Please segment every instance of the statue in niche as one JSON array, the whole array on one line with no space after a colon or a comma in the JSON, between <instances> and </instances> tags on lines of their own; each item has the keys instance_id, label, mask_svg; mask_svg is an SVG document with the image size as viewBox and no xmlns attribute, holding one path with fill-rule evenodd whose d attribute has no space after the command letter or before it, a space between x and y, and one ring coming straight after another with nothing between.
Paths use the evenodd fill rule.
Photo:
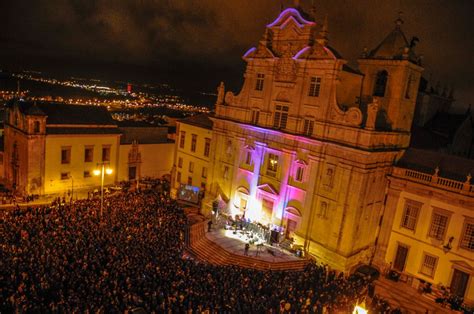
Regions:
<instances>
[{"instance_id":1,"label":"statue in niche","mask_svg":"<svg viewBox=\"0 0 474 314\"><path fill-rule=\"evenodd\" d=\"M233 151L233 144L231 140L228 140L226 146L226 153L228 157L228 158L232 157Z\"/></svg>"},{"instance_id":2,"label":"statue in niche","mask_svg":"<svg viewBox=\"0 0 474 314\"><path fill-rule=\"evenodd\" d=\"M368 105L367 112L366 129L374 130L375 128L375 126L377 115L379 108L378 99L377 101L376 97L372 103Z\"/></svg>"},{"instance_id":3,"label":"statue in niche","mask_svg":"<svg viewBox=\"0 0 474 314\"><path fill-rule=\"evenodd\" d=\"M224 103L225 88L224 83L225 82L221 82L217 89L217 98L216 105L219 105Z\"/></svg>"}]
</instances>

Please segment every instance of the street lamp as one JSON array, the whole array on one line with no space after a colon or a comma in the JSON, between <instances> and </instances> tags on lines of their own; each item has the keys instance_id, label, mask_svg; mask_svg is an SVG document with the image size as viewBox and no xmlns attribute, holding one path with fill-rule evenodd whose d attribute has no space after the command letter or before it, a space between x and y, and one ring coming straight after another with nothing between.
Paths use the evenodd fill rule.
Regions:
<instances>
[{"instance_id":1,"label":"street lamp","mask_svg":"<svg viewBox=\"0 0 474 314\"><path fill-rule=\"evenodd\" d=\"M101 175L101 202L100 213L100 217L102 217L103 211L103 204L104 196L103 192L104 188L104 180L105 174L109 175L113 173L113 169L104 167L109 164L103 162L101 163L96 164L102 168L93 170L93 174L96 176L97 176Z\"/></svg>"}]
</instances>

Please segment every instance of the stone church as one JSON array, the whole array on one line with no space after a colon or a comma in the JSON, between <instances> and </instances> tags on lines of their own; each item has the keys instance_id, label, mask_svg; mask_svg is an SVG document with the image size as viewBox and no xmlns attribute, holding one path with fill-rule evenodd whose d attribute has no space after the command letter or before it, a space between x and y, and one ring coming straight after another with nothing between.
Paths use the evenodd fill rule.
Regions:
<instances>
[{"instance_id":1,"label":"stone church","mask_svg":"<svg viewBox=\"0 0 474 314\"><path fill-rule=\"evenodd\" d=\"M246 63L245 80L239 94L224 90L224 84L220 84L213 123L213 143L205 204L209 205L217 196L229 200L228 209L232 215L241 215L279 229L312 256L339 269L348 270L360 263L369 263L374 257L387 184L387 177L394 162L408 146L418 87L423 68L415 51L416 40L408 40L402 30L403 21L399 19L384 38L358 60L359 70L352 69L346 60L330 45L326 23L318 23L298 8L288 8L266 27L261 40L242 56Z\"/></svg>"}]
</instances>

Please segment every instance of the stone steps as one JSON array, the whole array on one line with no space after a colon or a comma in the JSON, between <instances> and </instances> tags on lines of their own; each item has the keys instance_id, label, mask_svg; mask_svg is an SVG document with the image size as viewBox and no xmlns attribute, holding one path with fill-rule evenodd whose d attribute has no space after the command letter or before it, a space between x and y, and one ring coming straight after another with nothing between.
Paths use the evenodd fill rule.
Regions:
<instances>
[{"instance_id":1,"label":"stone steps","mask_svg":"<svg viewBox=\"0 0 474 314\"><path fill-rule=\"evenodd\" d=\"M299 271L304 269L308 262L308 260L304 259L281 262L270 262L258 259L248 256L244 256L226 251L218 245L205 237L203 237L198 240L194 241L188 248L191 254L199 260L205 261L215 265L231 265L262 270L290 270Z\"/></svg>"}]
</instances>

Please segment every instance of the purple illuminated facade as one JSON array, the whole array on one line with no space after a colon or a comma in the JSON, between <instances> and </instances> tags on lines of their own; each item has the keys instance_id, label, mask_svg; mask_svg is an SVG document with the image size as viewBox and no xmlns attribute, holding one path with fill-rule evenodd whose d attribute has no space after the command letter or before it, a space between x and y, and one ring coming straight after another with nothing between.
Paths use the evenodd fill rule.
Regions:
<instances>
[{"instance_id":1,"label":"purple illuminated facade","mask_svg":"<svg viewBox=\"0 0 474 314\"><path fill-rule=\"evenodd\" d=\"M303 18L299 10L290 8L281 13L273 23L267 25L262 39L257 46L248 50L243 57L247 64L244 83L240 92L235 94L220 87L213 127L213 148L210 161L209 189L203 206L209 210L214 199L227 201L224 207L229 214L242 216L258 222L283 229L285 237L291 238L307 252L339 269L349 269L360 263L373 259L386 184L386 176L400 151L408 146L410 133L406 121L411 122L415 104L414 98L401 100L407 76L411 78L415 89L418 84L422 68L410 58L390 59L380 57L376 50L382 48L388 53L383 45L374 50L374 54L358 61L365 74L349 67L346 61L329 45L327 27ZM377 74L381 71L388 71L391 80L385 87L385 96L374 96L372 92L377 84ZM393 107L404 105L405 112L394 112ZM387 126L378 124L382 115L386 118ZM414 51L406 51L407 55L414 56Z\"/></svg>"}]
</instances>

